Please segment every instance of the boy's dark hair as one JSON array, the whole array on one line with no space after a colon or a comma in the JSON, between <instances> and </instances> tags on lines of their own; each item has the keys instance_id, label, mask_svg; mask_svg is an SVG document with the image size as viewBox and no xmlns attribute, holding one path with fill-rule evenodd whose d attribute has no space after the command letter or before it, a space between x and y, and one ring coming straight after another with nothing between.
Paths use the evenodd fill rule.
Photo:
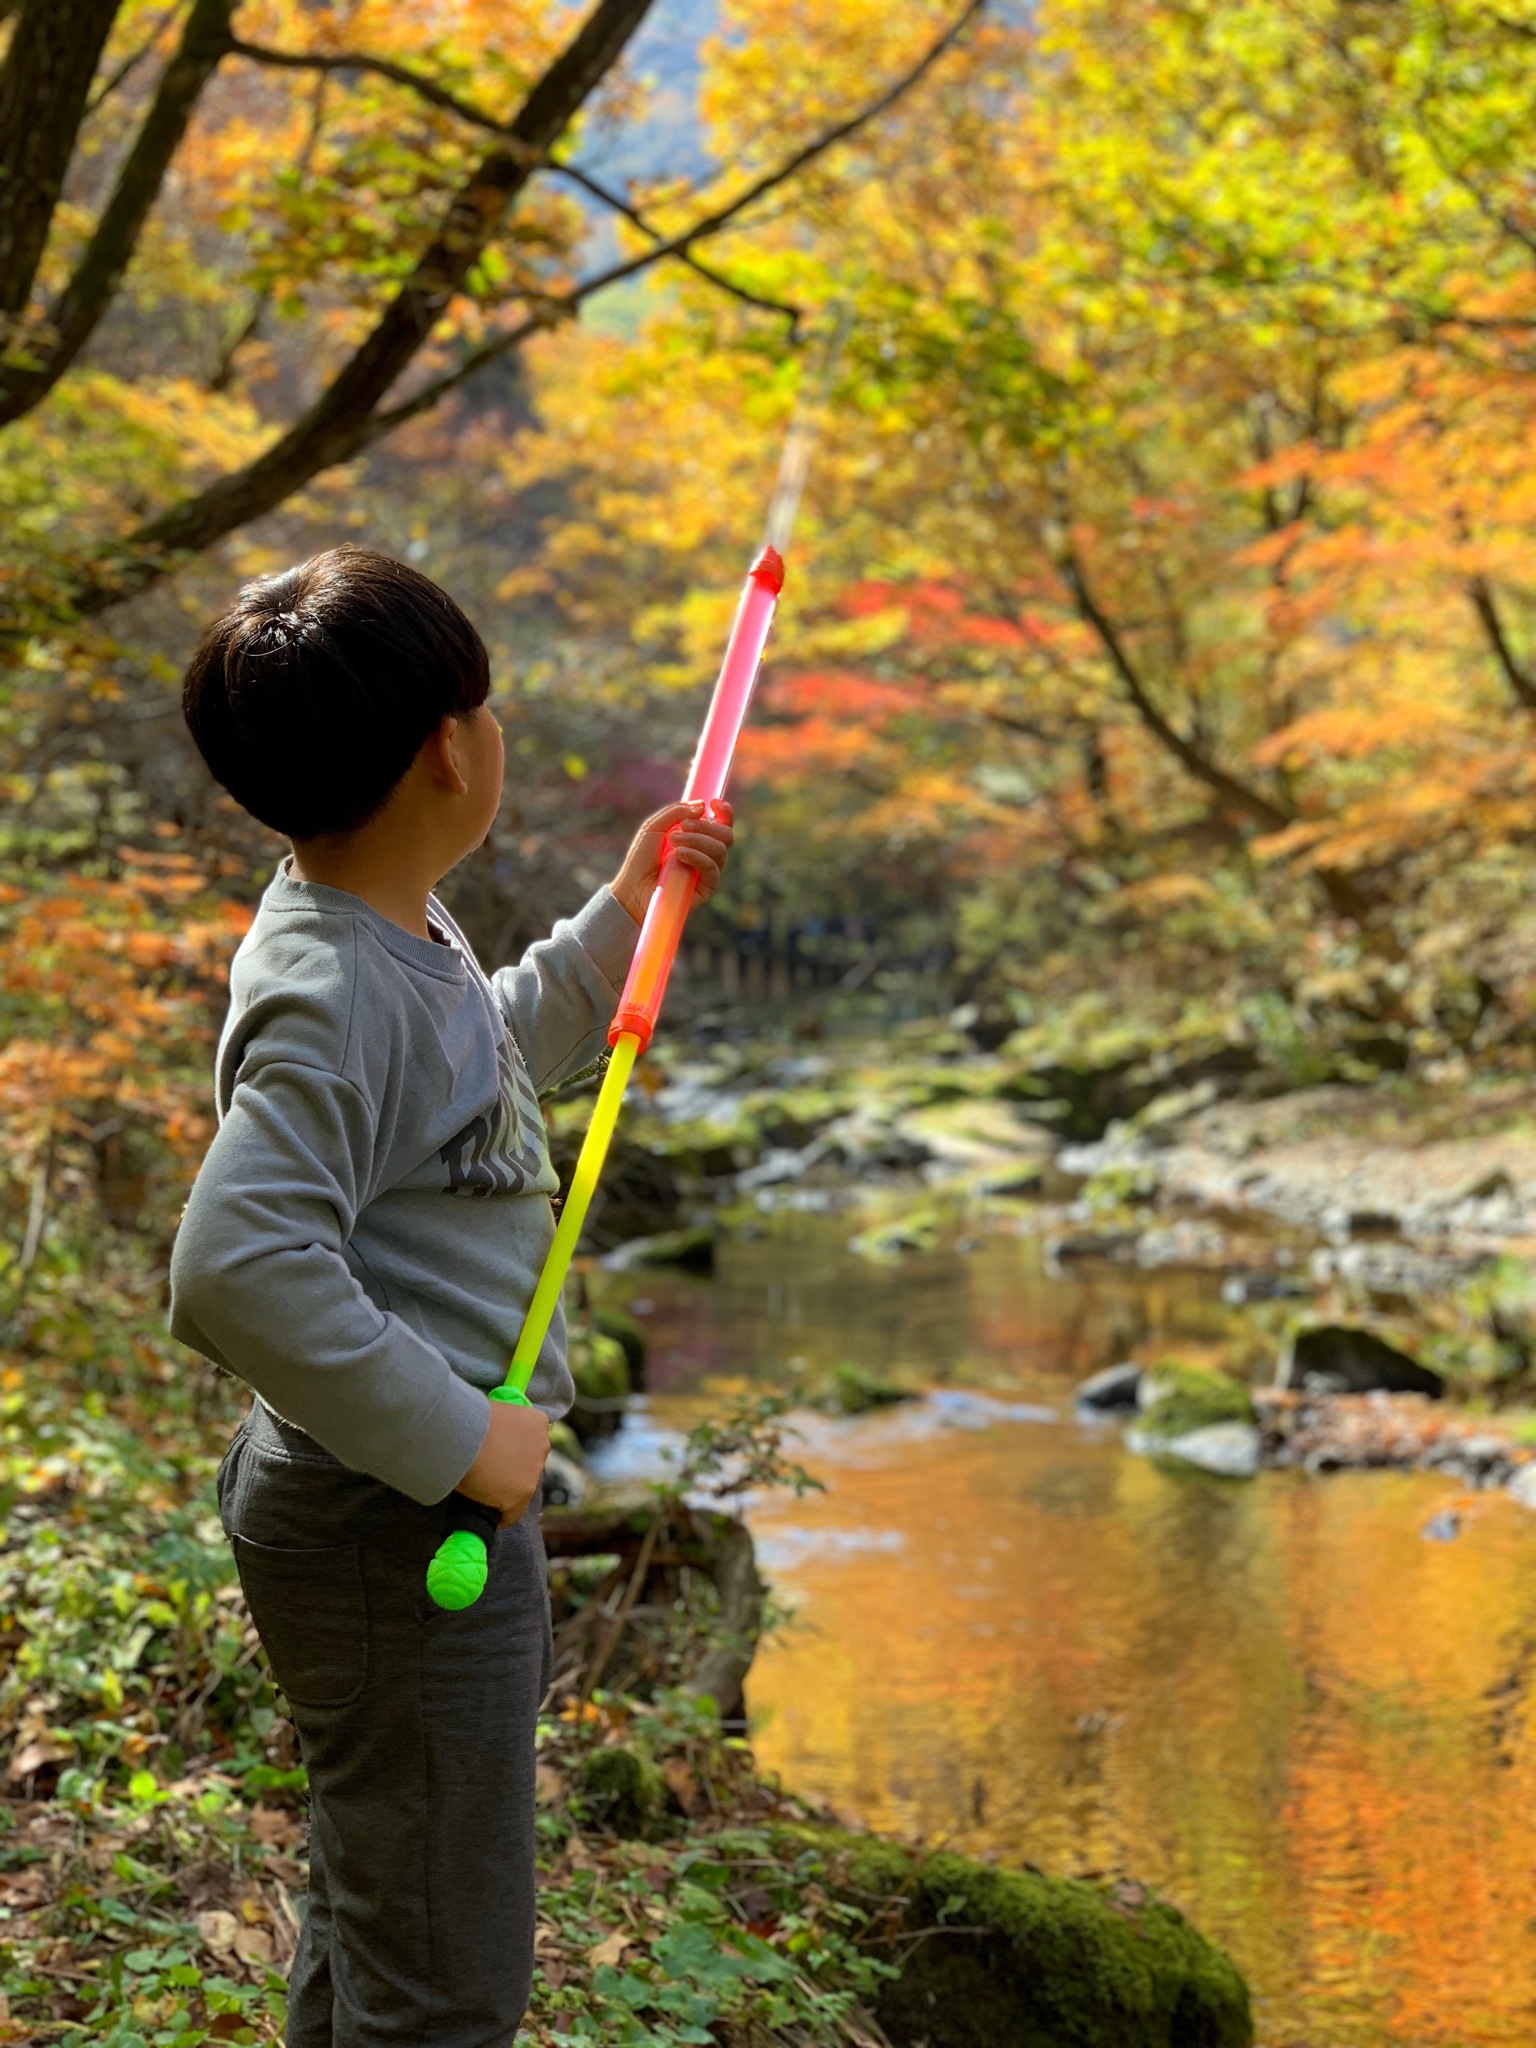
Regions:
<instances>
[{"instance_id":1,"label":"boy's dark hair","mask_svg":"<svg viewBox=\"0 0 1536 2048\"><path fill-rule=\"evenodd\" d=\"M468 713L484 702L489 690L489 658L480 636L457 604L431 580L400 562L364 549L344 545L242 588L230 609L205 631L183 679L185 721L212 775L257 819L296 840L355 829L377 814L431 732L445 716Z\"/></svg>"}]
</instances>

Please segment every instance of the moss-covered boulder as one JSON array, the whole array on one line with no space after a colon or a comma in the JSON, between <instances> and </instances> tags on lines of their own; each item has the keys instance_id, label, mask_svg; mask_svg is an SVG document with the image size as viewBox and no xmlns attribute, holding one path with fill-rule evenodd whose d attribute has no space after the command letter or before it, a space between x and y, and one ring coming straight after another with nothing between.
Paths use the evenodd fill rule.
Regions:
<instances>
[{"instance_id":1,"label":"moss-covered boulder","mask_svg":"<svg viewBox=\"0 0 1536 2048\"><path fill-rule=\"evenodd\" d=\"M842 1361L834 1368L825 1387L819 1394L818 1405L835 1414L855 1415L912 1400L915 1396L913 1391L853 1361Z\"/></svg>"},{"instance_id":2,"label":"moss-covered boulder","mask_svg":"<svg viewBox=\"0 0 1536 2048\"><path fill-rule=\"evenodd\" d=\"M608 1255L605 1264L615 1272L673 1267L700 1274L713 1274L715 1267L716 1242L714 1232L707 1226L695 1226L632 1240Z\"/></svg>"},{"instance_id":3,"label":"moss-covered boulder","mask_svg":"<svg viewBox=\"0 0 1536 2048\"><path fill-rule=\"evenodd\" d=\"M809 1827L776 1829L778 1849L810 1851L816 1881L888 1929L887 1952L900 1969L880 1996L877 2016L896 2048L1186 2048L1248 2048L1254 2038L1247 1988L1235 1965L1172 1907L1135 1883L1103 1884L994 1868L946 1851L928 1856L878 1838Z\"/></svg>"},{"instance_id":4,"label":"moss-covered boulder","mask_svg":"<svg viewBox=\"0 0 1536 2048\"><path fill-rule=\"evenodd\" d=\"M629 1366L621 1343L586 1324L572 1328L568 1348L568 1360L575 1388L575 1397L568 1420L582 1442L611 1433L618 1428L631 1390Z\"/></svg>"},{"instance_id":5,"label":"moss-covered boulder","mask_svg":"<svg viewBox=\"0 0 1536 2048\"><path fill-rule=\"evenodd\" d=\"M595 1330L618 1343L624 1351L632 1391L643 1390L647 1345L643 1326L637 1318L617 1309L597 1308L592 1311L591 1322Z\"/></svg>"},{"instance_id":6,"label":"moss-covered boulder","mask_svg":"<svg viewBox=\"0 0 1536 2048\"><path fill-rule=\"evenodd\" d=\"M1247 1388L1223 1372L1193 1367L1172 1359L1159 1362L1140 1382L1138 1431L1145 1436L1171 1440L1222 1424L1254 1425L1257 1417Z\"/></svg>"},{"instance_id":7,"label":"moss-covered boulder","mask_svg":"<svg viewBox=\"0 0 1536 2048\"><path fill-rule=\"evenodd\" d=\"M632 1746L615 1745L594 1749L585 1756L580 1766L579 1782L583 1800L592 1819L624 1839L643 1834L661 1809L665 1795L665 1784L657 1766Z\"/></svg>"}]
</instances>

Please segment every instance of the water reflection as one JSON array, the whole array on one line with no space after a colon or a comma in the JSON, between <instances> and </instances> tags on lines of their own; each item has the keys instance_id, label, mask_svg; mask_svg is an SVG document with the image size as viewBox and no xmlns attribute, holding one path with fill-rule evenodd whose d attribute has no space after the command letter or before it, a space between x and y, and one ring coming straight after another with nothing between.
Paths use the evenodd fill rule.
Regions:
<instances>
[{"instance_id":1,"label":"water reflection","mask_svg":"<svg viewBox=\"0 0 1536 2048\"><path fill-rule=\"evenodd\" d=\"M1456 1542L1423 1542L1421 1530L1448 1498L1445 1483L1424 1475L1268 1475L1246 1488L1179 1476L1124 1455L1113 1432L1081 1428L1061 1405L1067 1375L1092 1369L1137 1333L1169 1341L1211 1333L1219 1313L1210 1284L1192 1276L1050 1278L1030 1245L1005 1237L975 1253L871 1272L825 1233L727 1249L718 1282L647 1284L669 1393L650 1402L649 1429L685 1423L703 1375L783 1367L786 1356L920 1364L925 1355L993 1385L989 1403L950 1398L851 1422L808 1421L802 1455L830 1491L759 1508L754 1525L794 1620L760 1659L751 1687L760 1761L796 1788L869 1825L1061 1870L1126 1871L1157 1883L1237 1955L1255 1985L1267 2048L1478 2048L1536 2041L1536 1841L1529 1824L1536 1766L1525 1701L1536 1672L1536 1522L1498 1497L1470 1501ZM777 1279L785 1313L764 1316L766 1288ZM1054 1394L1060 1420L1030 1419Z\"/></svg>"}]
</instances>

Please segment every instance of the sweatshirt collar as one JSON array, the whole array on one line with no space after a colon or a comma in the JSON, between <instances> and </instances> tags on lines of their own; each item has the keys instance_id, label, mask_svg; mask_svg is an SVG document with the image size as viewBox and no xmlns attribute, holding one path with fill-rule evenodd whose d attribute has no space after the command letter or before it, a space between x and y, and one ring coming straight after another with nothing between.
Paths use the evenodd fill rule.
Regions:
<instances>
[{"instance_id":1,"label":"sweatshirt collar","mask_svg":"<svg viewBox=\"0 0 1536 2048\"><path fill-rule=\"evenodd\" d=\"M278 912L345 916L368 929L395 957L444 979L463 983L468 977L468 958L457 942L457 929L433 896L428 899L429 919L450 939L447 944L409 932L351 892L293 877L285 856L265 893L264 904Z\"/></svg>"}]
</instances>

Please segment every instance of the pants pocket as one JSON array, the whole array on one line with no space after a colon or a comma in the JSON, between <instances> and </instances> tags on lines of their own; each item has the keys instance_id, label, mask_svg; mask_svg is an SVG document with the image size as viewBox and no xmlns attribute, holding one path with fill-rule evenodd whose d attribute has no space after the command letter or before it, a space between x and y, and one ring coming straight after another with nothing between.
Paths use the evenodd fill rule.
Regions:
<instances>
[{"instance_id":1,"label":"pants pocket","mask_svg":"<svg viewBox=\"0 0 1536 2048\"><path fill-rule=\"evenodd\" d=\"M235 1560L248 1605L277 1683L295 1706L338 1707L356 1699L366 1681L368 1657L368 1613L360 1550L356 1544L297 1549L269 1547L238 1534L233 1537Z\"/></svg>"}]
</instances>

